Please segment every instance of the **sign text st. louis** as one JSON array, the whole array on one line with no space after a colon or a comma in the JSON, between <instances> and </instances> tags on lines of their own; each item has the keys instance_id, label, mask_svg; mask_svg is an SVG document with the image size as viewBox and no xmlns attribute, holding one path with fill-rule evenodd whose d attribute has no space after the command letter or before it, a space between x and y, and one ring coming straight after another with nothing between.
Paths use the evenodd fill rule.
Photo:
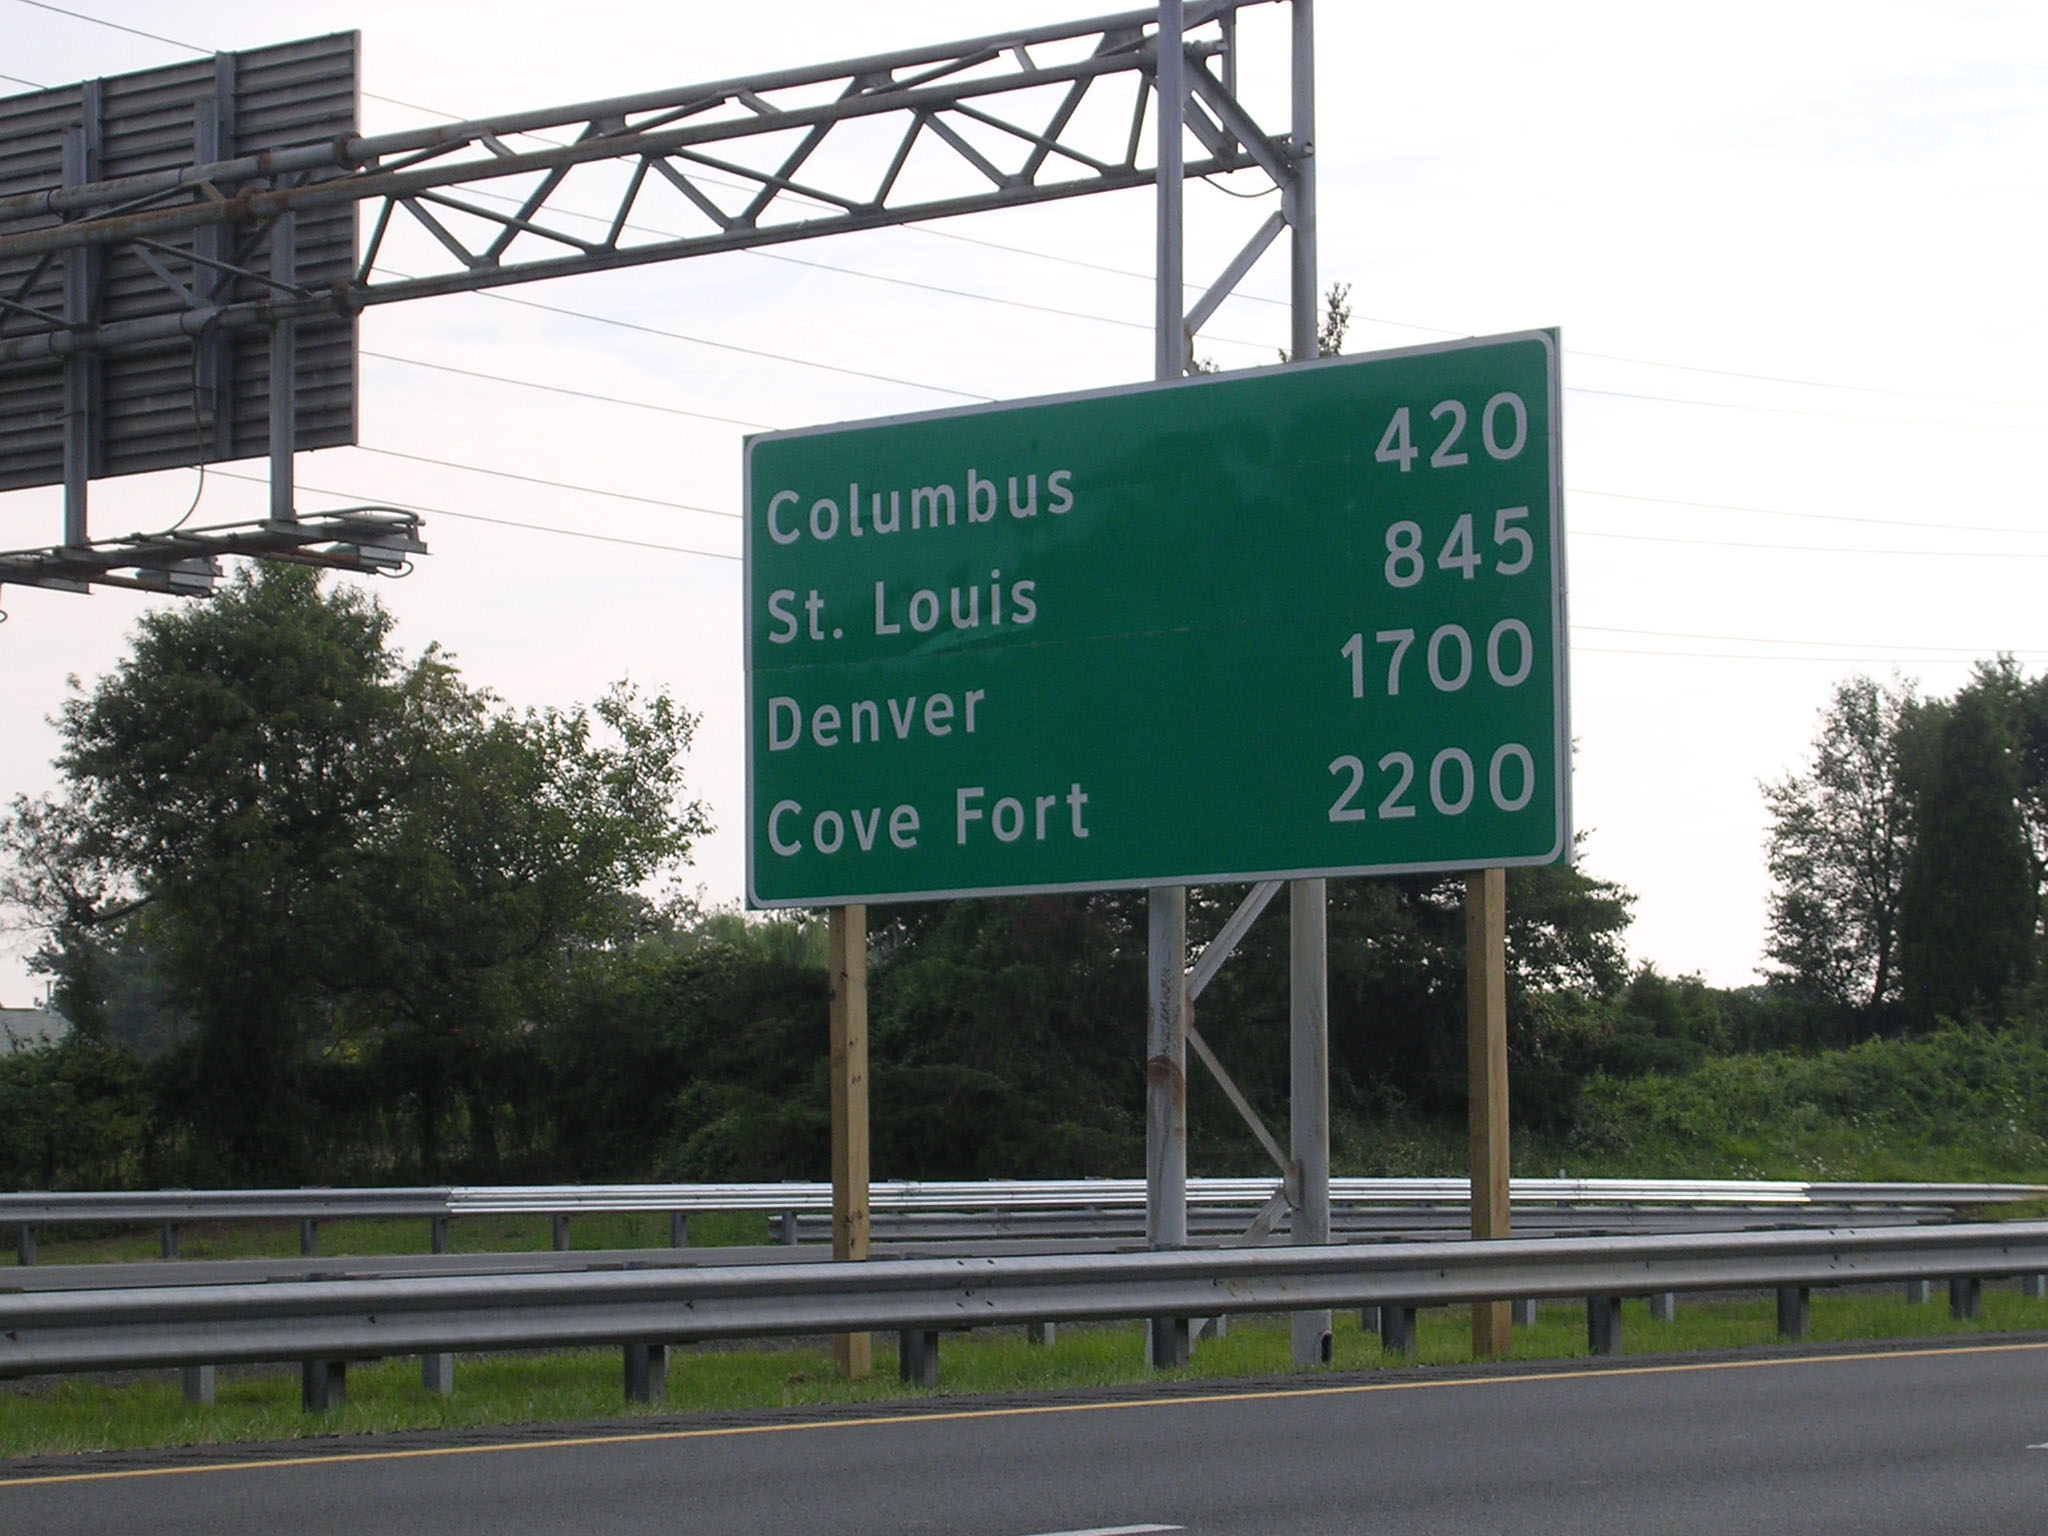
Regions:
<instances>
[{"instance_id":1,"label":"sign text st. louis","mask_svg":"<svg viewBox=\"0 0 2048 1536\"><path fill-rule=\"evenodd\" d=\"M762 906L1555 862L1570 849L1565 605L1556 334L1534 332L1297 366L751 438L747 453L749 897Z\"/></svg>"}]
</instances>

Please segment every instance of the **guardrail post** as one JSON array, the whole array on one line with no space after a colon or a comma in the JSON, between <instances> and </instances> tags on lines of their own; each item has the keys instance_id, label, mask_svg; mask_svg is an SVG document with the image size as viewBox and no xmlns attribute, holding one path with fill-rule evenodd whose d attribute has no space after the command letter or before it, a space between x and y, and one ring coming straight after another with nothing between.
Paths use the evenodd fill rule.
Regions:
<instances>
[{"instance_id":1,"label":"guardrail post","mask_svg":"<svg viewBox=\"0 0 2048 1536\"><path fill-rule=\"evenodd\" d=\"M168 1222L162 1225L160 1232L160 1249L162 1258L166 1260L176 1260L179 1256L179 1231L176 1223Z\"/></svg>"},{"instance_id":2,"label":"guardrail post","mask_svg":"<svg viewBox=\"0 0 2048 1536\"><path fill-rule=\"evenodd\" d=\"M1416 1308L1403 1305L1383 1305L1377 1309L1379 1330L1382 1349L1388 1354L1411 1358L1416 1354L1417 1344Z\"/></svg>"},{"instance_id":3,"label":"guardrail post","mask_svg":"<svg viewBox=\"0 0 2048 1536\"><path fill-rule=\"evenodd\" d=\"M571 1245L570 1238L570 1216L565 1213L555 1213L551 1218L552 1245L555 1251L562 1252L569 1251Z\"/></svg>"},{"instance_id":4,"label":"guardrail post","mask_svg":"<svg viewBox=\"0 0 2048 1536\"><path fill-rule=\"evenodd\" d=\"M793 1210L785 1210L771 1215L769 1224L771 1241L784 1246L795 1246L798 1242L798 1224L797 1213Z\"/></svg>"},{"instance_id":5,"label":"guardrail post","mask_svg":"<svg viewBox=\"0 0 2048 1536\"><path fill-rule=\"evenodd\" d=\"M899 1332L899 1379L906 1384L919 1387L937 1387L939 1378L939 1336L936 1330L913 1329Z\"/></svg>"},{"instance_id":6,"label":"guardrail post","mask_svg":"<svg viewBox=\"0 0 2048 1536\"><path fill-rule=\"evenodd\" d=\"M628 1342L623 1347L624 1395L627 1402L645 1404L659 1403L665 1399L668 1346L664 1343Z\"/></svg>"},{"instance_id":7,"label":"guardrail post","mask_svg":"<svg viewBox=\"0 0 2048 1536\"><path fill-rule=\"evenodd\" d=\"M2048 1274L2032 1273L2021 1276L2021 1288L2023 1297L2030 1300L2039 1300L2048 1299Z\"/></svg>"},{"instance_id":8,"label":"guardrail post","mask_svg":"<svg viewBox=\"0 0 2048 1536\"><path fill-rule=\"evenodd\" d=\"M1949 1278L1950 1313L1954 1319L1967 1320L1978 1318L1981 1308L1981 1279L1975 1276Z\"/></svg>"},{"instance_id":9,"label":"guardrail post","mask_svg":"<svg viewBox=\"0 0 2048 1536\"><path fill-rule=\"evenodd\" d=\"M1780 1336L1787 1338L1803 1338L1808 1334L1810 1327L1810 1288L1805 1286L1781 1286L1776 1289L1777 1329Z\"/></svg>"},{"instance_id":10,"label":"guardrail post","mask_svg":"<svg viewBox=\"0 0 2048 1536\"><path fill-rule=\"evenodd\" d=\"M1652 1322L1667 1324L1675 1321L1675 1294L1671 1292L1655 1292L1648 1297L1649 1318Z\"/></svg>"},{"instance_id":11,"label":"guardrail post","mask_svg":"<svg viewBox=\"0 0 2048 1536\"><path fill-rule=\"evenodd\" d=\"M35 1227L24 1222L17 1230L17 1264L23 1267L34 1266L37 1262L37 1245Z\"/></svg>"},{"instance_id":12,"label":"guardrail post","mask_svg":"<svg viewBox=\"0 0 2048 1536\"><path fill-rule=\"evenodd\" d=\"M1369 1334L1376 1334L1380 1331L1381 1321L1381 1308L1377 1306L1364 1306L1359 1309L1359 1322L1361 1330Z\"/></svg>"},{"instance_id":13,"label":"guardrail post","mask_svg":"<svg viewBox=\"0 0 2048 1536\"><path fill-rule=\"evenodd\" d=\"M689 1247L688 1227L689 1212L677 1210L669 1213L669 1247L677 1249Z\"/></svg>"},{"instance_id":14,"label":"guardrail post","mask_svg":"<svg viewBox=\"0 0 2048 1536\"><path fill-rule=\"evenodd\" d=\"M1587 1332L1589 1352L1597 1357L1620 1353L1622 1345L1621 1299L1615 1295L1587 1297Z\"/></svg>"},{"instance_id":15,"label":"guardrail post","mask_svg":"<svg viewBox=\"0 0 2048 1536\"><path fill-rule=\"evenodd\" d=\"M1518 1328L1530 1328L1535 1326L1537 1321L1537 1302L1532 1299L1518 1299L1511 1302L1512 1326Z\"/></svg>"},{"instance_id":16,"label":"guardrail post","mask_svg":"<svg viewBox=\"0 0 2048 1536\"><path fill-rule=\"evenodd\" d=\"M1034 1346L1050 1347L1056 1343L1057 1325L1051 1321L1027 1324L1026 1333L1027 1343Z\"/></svg>"},{"instance_id":17,"label":"guardrail post","mask_svg":"<svg viewBox=\"0 0 2048 1536\"><path fill-rule=\"evenodd\" d=\"M323 1413L344 1406L346 1401L346 1362L341 1360L307 1360L301 1362L302 1407L307 1413Z\"/></svg>"},{"instance_id":18,"label":"guardrail post","mask_svg":"<svg viewBox=\"0 0 2048 1536\"><path fill-rule=\"evenodd\" d=\"M300 1221L300 1256L316 1256L318 1248L318 1221L311 1218L305 1218Z\"/></svg>"},{"instance_id":19,"label":"guardrail post","mask_svg":"<svg viewBox=\"0 0 2048 1536\"><path fill-rule=\"evenodd\" d=\"M212 1405L216 1400L217 1376L216 1368L210 1365L180 1367L181 1396L186 1403L198 1405Z\"/></svg>"},{"instance_id":20,"label":"guardrail post","mask_svg":"<svg viewBox=\"0 0 2048 1536\"><path fill-rule=\"evenodd\" d=\"M1907 1281L1905 1288L1905 1301L1911 1305L1924 1305L1932 1300L1932 1282L1924 1279Z\"/></svg>"},{"instance_id":21,"label":"guardrail post","mask_svg":"<svg viewBox=\"0 0 2048 1536\"><path fill-rule=\"evenodd\" d=\"M434 1352L420 1356L422 1386L428 1393L446 1398L452 1396L454 1384L454 1357L452 1353ZM446 1254L450 1248L449 1218L445 1215L430 1216L430 1248L434 1254Z\"/></svg>"}]
</instances>

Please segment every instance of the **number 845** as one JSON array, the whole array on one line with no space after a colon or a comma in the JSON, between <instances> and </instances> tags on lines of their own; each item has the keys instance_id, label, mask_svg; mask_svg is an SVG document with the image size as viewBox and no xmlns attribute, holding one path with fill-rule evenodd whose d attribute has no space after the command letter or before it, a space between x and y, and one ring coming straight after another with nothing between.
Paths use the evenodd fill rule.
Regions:
<instances>
[{"instance_id":1,"label":"number 845","mask_svg":"<svg viewBox=\"0 0 2048 1536\"><path fill-rule=\"evenodd\" d=\"M1427 572L1421 525L1404 519L1393 523L1386 529L1384 575L1389 586L1404 589L1417 585ZM1497 575L1514 576L1530 569L1535 551L1531 534L1522 524L1530 517L1527 505L1497 509L1492 532L1495 555L1493 569ZM1487 561L1476 545L1474 515L1469 513L1457 517L1435 557L1436 569L1455 572L1469 582Z\"/></svg>"}]
</instances>

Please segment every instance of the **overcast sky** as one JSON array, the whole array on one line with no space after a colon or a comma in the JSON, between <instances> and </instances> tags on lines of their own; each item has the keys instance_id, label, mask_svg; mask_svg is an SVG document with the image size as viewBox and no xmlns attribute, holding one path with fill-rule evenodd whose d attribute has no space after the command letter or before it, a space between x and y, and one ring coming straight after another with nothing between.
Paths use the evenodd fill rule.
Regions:
<instances>
[{"instance_id":1,"label":"overcast sky","mask_svg":"<svg viewBox=\"0 0 2048 1536\"><path fill-rule=\"evenodd\" d=\"M1318 10L1321 272L1354 290L1350 352L1550 325L1562 330L1577 818L1586 869L1636 893L1635 957L1733 986L1755 979L1768 897L1759 783L1801 763L1831 684L1856 672L1901 673L1940 693L1997 650L2048 665L2044 212L2048 207L2048 7L2025 3L1431 4L1323 0ZM589 700L617 677L667 687L704 717L689 771L718 824L684 881L727 903L742 890L743 760L739 506L743 432L1133 382L1151 376L1152 197L1142 192L371 310L362 322L362 446L301 456L302 508L381 501L425 508L431 553L408 579L376 584L410 649L440 641L476 681L520 706ZM64 9L0 0L0 90L69 82L317 33L361 29L365 132L531 109L795 66L1094 13L1084 0L780 0L461 5L379 0L80 0ZM84 598L8 587L0 598L0 793L43 793L68 675L90 680L117 662L147 598L112 591ZM1266 362L1285 338L1286 275L1279 247L1211 321L1196 350L1226 368ZM1189 279L1201 286L1273 205L1254 177L1189 190ZM95 532L162 527L186 510L198 476L182 470L96 486ZM1284 5L1245 22L1244 89L1269 127L1284 127ZM55 492L0 494L0 549L52 544L62 531ZM259 489L214 473L195 523L259 514ZM19 937L0 962L0 1002L29 1000Z\"/></svg>"}]
</instances>

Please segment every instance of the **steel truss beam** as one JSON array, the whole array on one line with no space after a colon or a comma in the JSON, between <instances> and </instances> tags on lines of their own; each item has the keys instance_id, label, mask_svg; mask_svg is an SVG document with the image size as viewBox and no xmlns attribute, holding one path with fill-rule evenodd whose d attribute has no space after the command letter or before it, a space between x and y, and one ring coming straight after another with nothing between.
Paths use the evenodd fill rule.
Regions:
<instances>
[{"instance_id":1,"label":"steel truss beam","mask_svg":"<svg viewBox=\"0 0 2048 1536\"><path fill-rule=\"evenodd\" d=\"M1151 185L1158 168L1140 162L1142 131L1159 66L1152 12L1136 12L768 75L423 129L0 200L0 226L45 214L58 222L0 237L0 256L29 257L129 243L151 250L180 311L119 325L81 326L0 296L0 364L106 350L365 307ZM207 228L261 229L281 213L365 204L371 232L352 279L324 293L295 293L280 284L266 297L218 305L196 269L205 265L267 283L267 272L214 256L195 264L191 234ZM1234 23L1239 10L1277 0L1206 0L1189 6L1184 51L1188 126L1205 151L1182 166L1186 178L1262 168L1287 192L1302 148L1260 129L1235 97ZM400 276L388 270L387 249L402 229L427 234L442 269ZM608 209L562 206L573 170L616 162ZM696 229L665 236L636 230L632 220L655 185L680 194L663 205L664 222L692 216ZM1116 88L1120 142L1104 145L1101 119L1080 110ZM520 137L568 138L529 149L512 147ZM593 195L578 181L569 201Z\"/></svg>"},{"instance_id":2,"label":"steel truss beam","mask_svg":"<svg viewBox=\"0 0 2048 1536\"><path fill-rule=\"evenodd\" d=\"M788 71L372 137L345 135L330 142L95 182L87 169L61 185L0 200L0 268L26 275L0 298L0 368L64 360L83 421L93 360L192 339L196 378L212 378L226 335L258 326L272 333L272 366L289 368L295 326L380 305L1118 190L1242 170L1262 170L1281 191L1285 211L1267 222L1180 325L1183 345L1295 214L1311 148L1298 132L1267 133L1236 99L1238 12L1278 0L1189 0L1179 48L1162 61L1156 11L1138 11ZM266 553L381 570L422 549L415 525L392 548L322 534L309 541L292 528L289 412L272 401L272 514L261 526L98 541L86 537L81 466L60 548L0 556L0 581L76 590L97 583L194 594L210 591L218 554ZM80 301L58 309L30 301L51 264L80 273L118 248L133 252L166 299L143 317L105 323ZM299 216L351 205L368 213L369 234L346 281L308 285L290 269L291 229ZM1181 118L1200 153L1186 157L1178 133L1143 164L1145 129L1162 73L1180 82ZM393 271L390 252L399 245L425 271Z\"/></svg>"}]
</instances>

